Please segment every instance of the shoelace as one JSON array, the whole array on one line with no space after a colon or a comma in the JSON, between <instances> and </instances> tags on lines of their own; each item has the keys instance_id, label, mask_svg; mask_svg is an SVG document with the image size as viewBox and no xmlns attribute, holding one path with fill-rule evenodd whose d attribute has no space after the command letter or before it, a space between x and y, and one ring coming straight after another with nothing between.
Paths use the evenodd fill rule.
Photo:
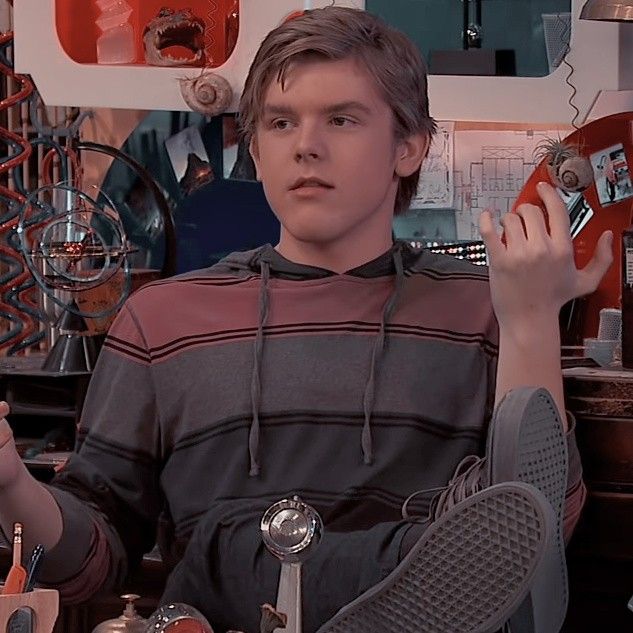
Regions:
<instances>
[{"instance_id":1,"label":"shoelace","mask_svg":"<svg viewBox=\"0 0 633 633\"><path fill-rule=\"evenodd\" d=\"M485 480L485 473L486 459L473 455L469 455L460 462L448 484L444 487L416 491L405 500L402 507L402 517L406 520L416 520L417 518L409 513L408 505L416 496L433 492L438 492L431 500L427 520L431 522L465 499L486 487Z\"/></svg>"},{"instance_id":2,"label":"shoelace","mask_svg":"<svg viewBox=\"0 0 633 633\"><path fill-rule=\"evenodd\" d=\"M408 506L410 501L419 495L434 492L438 493L432 498L427 517L425 521L432 522L460 502L474 494L484 489L487 485L486 467L487 463L486 459L475 455L469 455L458 464L452 477L445 487L436 488L417 491L410 495L402 505L402 517L406 520L421 520L409 513ZM512 633L509 620L503 624L499 633ZM633 603L633 597L630 602Z\"/></svg>"}]
</instances>

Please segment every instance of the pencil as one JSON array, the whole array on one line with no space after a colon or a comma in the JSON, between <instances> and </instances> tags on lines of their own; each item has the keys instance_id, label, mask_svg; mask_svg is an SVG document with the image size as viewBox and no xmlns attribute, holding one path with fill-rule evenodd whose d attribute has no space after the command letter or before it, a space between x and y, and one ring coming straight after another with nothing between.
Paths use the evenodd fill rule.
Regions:
<instances>
[{"instance_id":1,"label":"pencil","mask_svg":"<svg viewBox=\"0 0 633 633\"><path fill-rule=\"evenodd\" d=\"M2 593L2 595L6 595L22 593L24 590L27 574L26 570L22 565L22 539L23 525L17 521L14 525L13 538L13 552L12 565L8 573Z\"/></svg>"}]
</instances>

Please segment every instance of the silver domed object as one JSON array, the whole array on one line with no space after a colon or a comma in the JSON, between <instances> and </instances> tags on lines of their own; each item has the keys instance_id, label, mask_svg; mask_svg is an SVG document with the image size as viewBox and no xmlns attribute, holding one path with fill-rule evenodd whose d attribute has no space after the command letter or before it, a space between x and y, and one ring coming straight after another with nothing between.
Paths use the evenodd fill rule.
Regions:
<instances>
[{"instance_id":1,"label":"silver domed object","mask_svg":"<svg viewBox=\"0 0 633 633\"><path fill-rule=\"evenodd\" d=\"M320 516L315 509L295 496L293 499L285 499L274 504L266 512L262 518L260 526L264 543L269 551L283 562L295 563L304 561L311 555L318 545L321 539L323 528L323 524Z\"/></svg>"},{"instance_id":2,"label":"silver domed object","mask_svg":"<svg viewBox=\"0 0 633 633\"><path fill-rule=\"evenodd\" d=\"M121 616L100 623L93 629L92 633L146 633L147 621L138 614L133 603L141 596L134 594L125 594L119 597L127 602L124 611Z\"/></svg>"},{"instance_id":3,"label":"silver domed object","mask_svg":"<svg viewBox=\"0 0 633 633\"><path fill-rule=\"evenodd\" d=\"M191 633L213 633L213 629L205 617L195 608L190 605L182 603L169 603L159 607L148 619L143 633L176 633L180 630L186 630Z\"/></svg>"}]
</instances>

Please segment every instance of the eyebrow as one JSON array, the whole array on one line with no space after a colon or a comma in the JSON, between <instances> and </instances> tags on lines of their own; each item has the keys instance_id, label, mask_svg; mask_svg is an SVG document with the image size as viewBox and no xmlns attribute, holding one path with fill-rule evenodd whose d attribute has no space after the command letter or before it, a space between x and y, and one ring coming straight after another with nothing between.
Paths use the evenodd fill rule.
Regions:
<instances>
[{"instance_id":1,"label":"eyebrow","mask_svg":"<svg viewBox=\"0 0 633 633\"><path fill-rule=\"evenodd\" d=\"M354 110L359 111L367 115L371 114L372 110L366 105L357 101L345 101L329 105L321 109L321 113L329 114L337 112ZM292 107L274 104L264 105L263 112L264 115L284 115L295 114L296 110Z\"/></svg>"}]
</instances>

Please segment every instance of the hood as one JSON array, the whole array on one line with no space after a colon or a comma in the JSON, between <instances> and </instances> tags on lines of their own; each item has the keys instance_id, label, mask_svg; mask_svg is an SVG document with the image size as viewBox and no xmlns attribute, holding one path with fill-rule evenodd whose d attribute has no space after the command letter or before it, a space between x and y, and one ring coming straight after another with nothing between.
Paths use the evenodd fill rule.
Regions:
<instances>
[{"instance_id":1,"label":"hood","mask_svg":"<svg viewBox=\"0 0 633 633\"><path fill-rule=\"evenodd\" d=\"M218 272L236 275L246 272L260 273L262 263L267 264L271 276L277 278L300 281L330 277L339 274L327 269L294 262L284 257L269 243L256 249L248 251L231 253L216 264L213 268L214 273ZM400 254L404 268L409 267L420 254L408 243L403 241L396 241L390 249L373 260L345 272L344 274L365 278L371 278L396 274L396 267L394 257L396 250Z\"/></svg>"}]
</instances>

